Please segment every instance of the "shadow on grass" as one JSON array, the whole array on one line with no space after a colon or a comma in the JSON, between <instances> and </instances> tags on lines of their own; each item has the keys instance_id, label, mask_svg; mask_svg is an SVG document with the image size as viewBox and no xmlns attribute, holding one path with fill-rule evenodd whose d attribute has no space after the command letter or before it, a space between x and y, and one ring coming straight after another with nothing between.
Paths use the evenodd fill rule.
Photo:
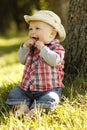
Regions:
<instances>
[{"instance_id":1,"label":"shadow on grass","mask_svg":"<svg viewBox=\"0 0 87 130\"><path fill-rule=\"evenodd\" d=\"M20 45L16 44L15 45L5 46L0 46L0 56L2 56L6 54L8 54L13 52L17 52L19 48Z\"/></svg>"},{"instance_id":2,"label":"shadow on grass","mask_svg":"<svg viewBox=\"0 0 87 130\"><path fill-rule=\"evenodd\" d=\"M63 91L63 95L66 97L67 97L72 100L77 98L78 94L79 95L85 96L87 93L87 79L82 78L78 77L76 79L70 83L66 81L64 81L65 87Z\"/></svg>"},{"instance_id":3,"label":"shadow on grass","mask_svg":"<svg viewBox=\"0 0 87 130\"><path fill-rule=\"evenodd\" d=\"M3 38L7 40L11 38L15 38L24 37L25 35L25 38L28 34L28 30L20 30L22 31L18 31L11 33L13 32L9 33L10 32L5 33L1 34L3 33L0 33L0 38L2 38L3 40Z\"/></svg>"}]
</instances>

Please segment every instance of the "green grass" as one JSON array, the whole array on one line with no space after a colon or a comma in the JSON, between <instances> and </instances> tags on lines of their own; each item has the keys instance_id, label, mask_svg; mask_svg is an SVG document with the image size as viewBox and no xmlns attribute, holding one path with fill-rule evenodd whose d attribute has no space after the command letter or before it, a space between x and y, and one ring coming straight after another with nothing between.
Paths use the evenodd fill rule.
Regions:
<instances>
[{"instance_id":1,"label":"green grass","mask_svg":"<svg viewBox=\"0 0 87 130\"><path fill-rule=\"evenodd\" d=\"M72 84L67 83L69 82L65 82L65 88L62 95L62 99L60 103L55 110L56 111L49 111L46 115L46 112L42 112L40 109L40 113L38 109L37 109L35 114L32 119L31 117L30 119L29 115L26 115L22 118L21 116L20 119L14 116L13 111L6 106L5 102L8 94L11 88L19 84L20 83L24 67L24 66L19 63L17 55L18 49L21 43L25 40L26 40L26 33L21 33L17 35L12 37L6 36L1 36L0 39L0 130L87 130L87 86L86 82L87 83L86 79L83 79L78 76L72 83Z\"/></svg>"}]
</instances>

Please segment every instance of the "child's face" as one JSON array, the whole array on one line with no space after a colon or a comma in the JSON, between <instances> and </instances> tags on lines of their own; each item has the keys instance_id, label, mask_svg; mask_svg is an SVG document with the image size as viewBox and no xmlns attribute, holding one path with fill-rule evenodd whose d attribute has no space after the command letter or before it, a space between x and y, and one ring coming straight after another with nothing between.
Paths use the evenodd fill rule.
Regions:
<instances>
[{"instance_id":1,"label":"child's face","mask_svg":"<svg viewBox=\"0 0 87 130\"><path fill-rule=\"evenodd\" d=\"M49 25L43 22L39 21L31 21L29 27L29 37L31 38L35 38L41 41L45 44L47 42L49 42L54 39L55 35L54 37L53 29L54 31L53 27L52 27Z\"/></svg>"}]
</instances>

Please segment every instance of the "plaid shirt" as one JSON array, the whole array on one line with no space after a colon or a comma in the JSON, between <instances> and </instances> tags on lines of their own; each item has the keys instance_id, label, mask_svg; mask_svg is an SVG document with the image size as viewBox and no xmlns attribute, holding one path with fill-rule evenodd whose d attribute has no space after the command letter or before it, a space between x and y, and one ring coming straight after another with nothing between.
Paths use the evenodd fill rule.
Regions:
<instances>
[{"instance_id":1,"label":"plaid shirt","mask_svg":"<svg viewBox=\"0 0 87 130\"><path fill-rule=\"evenodd\" d=\"M24 71L21 84L20 87L25 90L38 91L44 91L52 89L56 87L64 87L63 83L62 82L62 81L64 77L64 70L63 72L64 64L64 60L62 58L62 53L64 53L64 49L60 43L59 43L58 40L54 41L48 44L46 44L46 46L60 55L61 62L55 67L53 67L46 63L39 55L40 51L39 50L35 48L35 49L33 52L32 49L28 55Z\"/></svg>"}]
</instances>

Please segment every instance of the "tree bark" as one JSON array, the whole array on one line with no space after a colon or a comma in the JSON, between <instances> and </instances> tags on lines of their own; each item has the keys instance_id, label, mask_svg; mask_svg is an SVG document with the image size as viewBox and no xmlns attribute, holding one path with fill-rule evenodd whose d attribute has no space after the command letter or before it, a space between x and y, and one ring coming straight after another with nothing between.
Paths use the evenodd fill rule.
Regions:
<instances>
[{"instance_id":1,"label":"tree bark","mask_svg":"<svg viewBox=\"0 0 87 130\"><path fill-rule=\"evenodd\" d=\"M69 7L68 15L67 28L67 36L65 42L65 48L66 52L65 59L65 73L69 75L69 74L73 77L77 76L78 75L85 77L87 76L87 0L70 0Z\"/></svg>"}]
</instances>

